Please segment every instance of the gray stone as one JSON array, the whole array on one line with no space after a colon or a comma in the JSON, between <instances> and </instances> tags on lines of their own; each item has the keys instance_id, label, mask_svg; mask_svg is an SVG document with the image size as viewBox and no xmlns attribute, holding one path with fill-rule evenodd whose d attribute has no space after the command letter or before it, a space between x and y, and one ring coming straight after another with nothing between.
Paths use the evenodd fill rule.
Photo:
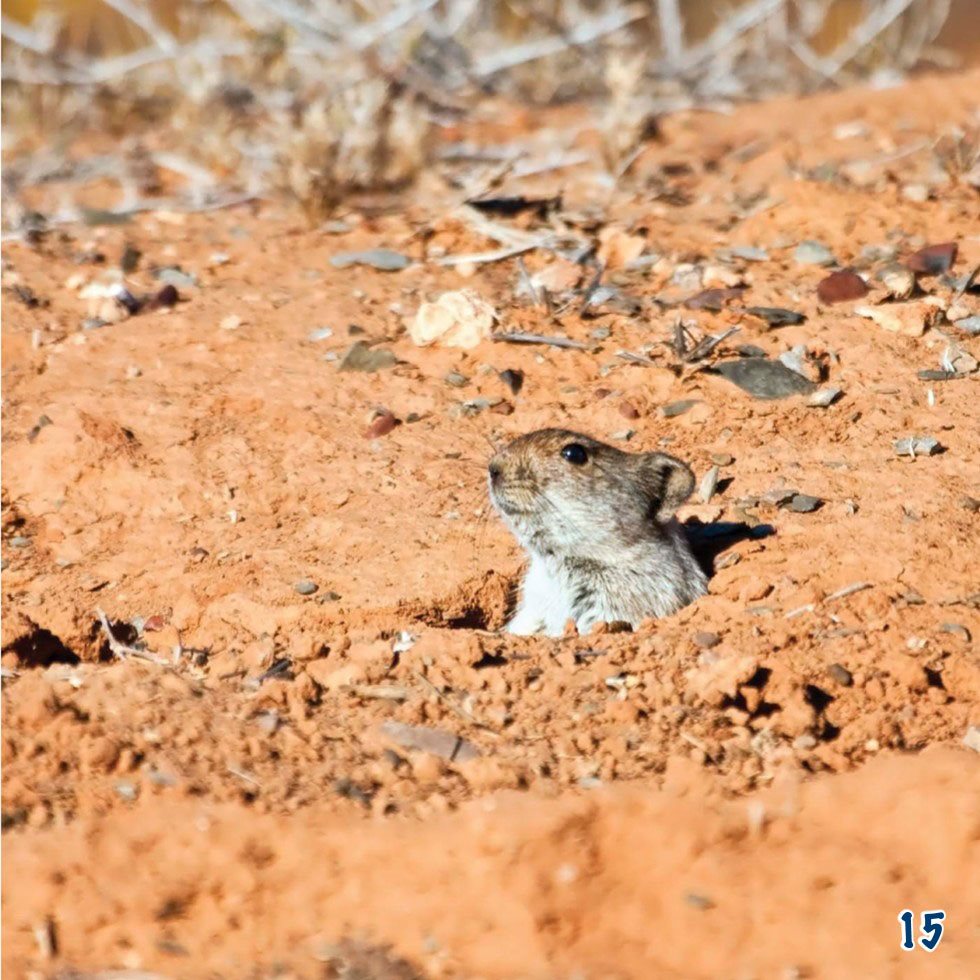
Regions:
<instances>
[{"instance_id":1,"label":"gray stone","mask_svg":"<svg viewBox=\"0 0 980 980\"><path fill-rule=\"evenodd\" d=\"M412 262L407 256L389 249L377 248L363 251L339 253L330 258L330 263L334 268L343 269L356 265L366 265L381 271L399 271L409 266Z\"/></svg>"},{"instance_id":2,"label":"gray stone","mask_svg":"<svg viewBox=\"0 0 980 980\"><path fill-rule=\"evenodd\" d=\"M828 266L834 264L836 260L832 252L822 243L811 240L806 240L799 243L794 251L794 259L797 264L806 265Z\"/></svg>"}]
</instances>

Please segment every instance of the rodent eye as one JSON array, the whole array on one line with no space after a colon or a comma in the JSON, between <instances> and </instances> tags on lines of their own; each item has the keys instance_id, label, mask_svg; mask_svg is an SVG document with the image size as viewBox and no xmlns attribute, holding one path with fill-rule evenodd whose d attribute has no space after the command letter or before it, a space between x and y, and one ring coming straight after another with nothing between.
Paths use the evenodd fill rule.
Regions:
<instances>
[{"instance_id":1,"label":"rodent eye","mask_svg":"<svg viewBox=\"0 0 980 980\"><path fill-rule=\"evenodd\" d=\"M588 460L588 453L585 447L577 443L572 443L563 447L561 451L562 458L576 466L584 465Z\"/></svg>"}]
</instances>

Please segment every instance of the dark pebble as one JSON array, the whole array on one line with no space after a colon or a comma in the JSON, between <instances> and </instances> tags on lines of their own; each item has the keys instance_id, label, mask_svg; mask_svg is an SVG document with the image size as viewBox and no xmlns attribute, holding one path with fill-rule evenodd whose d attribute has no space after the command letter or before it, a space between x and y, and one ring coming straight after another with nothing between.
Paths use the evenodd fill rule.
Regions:
<instances>
[{"instance_id":1,"label":"dark pebble","mask_svg":"<svg viewBox=\"0 0 980 980\"><path fill-rule=\"evenodd\" d=\"M767 352L757 345L745 344L737 346L736 352L740 357L747 358L767 358Z\"/></svg>"},{"instance_id":2,"label":"dark pebble","mask_svg":"<svg viewBox=\"0 0 980 980\"><path fill-rule=\"evenodd\" d=\"M317 590L318 586L313 582L309 580L300 580L294 584L293 588L298 594L306 596L314 594Z\"/></svg>"},{"instance_id":3,"label":"dark pebble","mask_svg":"<svg viewBox=\"0 0 980 980\"><path fill-rule=\"evenodd\" d=\"M927 369L917 372L918 379L926 381L945 381L963 376L951 371L936 369Z\"/></svg>"},{"instance_id":4,"label":"dark pebble","mask_svg":"<svg viewBox=\"0 0 980 980\"><path fill-rule=\"evenodd\" d=\"M808 394L815 390L815 385L806 378L777 361L760 358L745 358L740 360L723 362L715 365L715 371L754 397L767 400L785 398L793 395Z\"/></svg>"},{"instance_id":5,"label":"dark pebble","mask_svg":"<svg viewBox=\"0 0 980 980\"><path fill-rule=\"evenodd\" d=\"M869 292L869 288L861 276L852 270L846 269L831 274L819 283L817 289L817 295L821 302L828 304L833 304L863 298Z\"/></svg>"},{"instance_id":6,"label":"dark pebble","mask_svg":"<svg viewBox=\"0 0 980 980\"><path fill-rule=\"evenodd\" d=\"M819 498L803 494L796 494L791 500L789 504L789 509L795 512L802 513L809 513L815 511L821 507L824 502Z\"/></svg>"},{"instance_id":7,"label":"dark pebble","mask_svg":"<svg viewBox=\"0 0 980 980\"><path fill-rule=\"evenodd\" d=\"M455 371L451 371L445 375L444 381L447 385L458 388L464 387L469 384L469 379L464 375Z\"/></svg>"},{"instance_id":8,"label":"dark pebble","mask_svg":"<svg viewBox=\"0 0 980 980\"><path fill-rule=\"evenodd\" d=\"M906 262L907 267L918 274L930 276L948 272L956 260L958 249L957 243L951 242L927 246L912 254Z\"/></svg>"},{"instance_id":9,"label":"dark pebble","mask_svg":"<svg viewBox=\"0 0 980 980\"><path fill-rule=\"evenodd\" d=\"M787 309L770 307L748 307L745 312L762 320L772 327L777 327L803 324L806 320L806 316L801 313Z\"/></svg>"},{"instance_id":10,"label":"dark pebble","mask_svg":"<svg viewBox=\"0 0 980 980\"><path fill-rule=\"evenodd\" d=\"M499 377L510 390L515 395L519 394L523 386L524 380L524 374L522 371L513 369L506 369L498 373Z\"/></svg>"},{"instance_id":11,"label":"dark pebble","mask_svg":"<svg viewBox=\"0 0 980 980\"><path fill-rule=\"evenodd\" d=\"M172 307L176 305L180 298L177 288L172 284L165 285L149 299L147 307L150 311Z\"/></svg>"},{"instance_id":12,"label":"dark pebble","mask_svg":"<svg viewBox=\"0 0 980 980\"><path fill-rule=\"evenodd\" d=\"M639 411L633 404L627 401L622 401L619 405L619 412L625 419L634 420L640 418L641 413Z\"/></svg>"},{"instance_id":13,"label":"dark pebble","mask_svg":"<svg viewBox=\"0 0 980 980\"><path fill-rule=\"evenodd\" d=\"M137 267L142 256L142 252L131 244L126 244L120 260L120 268L124 274L132 273Z\"/></svg>"},{"instance_id":14,"label":"dark pebble","mask_svg":"<svg viewBox=\"0 0 980 980\"><path fill-rule=\"evenodd\" d=\"M833 680L844 687L850 687L853 683L853 677L850 671L839 663L834 663L829 666L828 673Z\"/></svg>"}]
</instances>

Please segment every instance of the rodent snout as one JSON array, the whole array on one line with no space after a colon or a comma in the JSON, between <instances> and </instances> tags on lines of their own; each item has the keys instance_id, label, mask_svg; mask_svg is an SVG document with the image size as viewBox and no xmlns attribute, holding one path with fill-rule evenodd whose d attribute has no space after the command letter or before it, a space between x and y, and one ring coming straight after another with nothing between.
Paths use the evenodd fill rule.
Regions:
<instances>
[{"instance_id":1,"label":"rodent snout","mask_svg":"<svg viewBox=\"0 0 980 980\"><path fill-rule=\"evenodd\" d=\"M495 486L498 484L503 472L503 466L495 459L488 464L488 472L491 484Z\"/></svg>"}]
</instances>

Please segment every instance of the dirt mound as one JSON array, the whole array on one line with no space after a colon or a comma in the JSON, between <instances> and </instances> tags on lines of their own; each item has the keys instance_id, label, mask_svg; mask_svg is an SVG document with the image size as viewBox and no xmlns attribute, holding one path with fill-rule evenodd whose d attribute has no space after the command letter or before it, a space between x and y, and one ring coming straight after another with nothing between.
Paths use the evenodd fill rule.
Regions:
<instances>
[{"instance_id":1,"label":"dirt mound","mask_svg":"<svg viewBox=\"0 0 980 980\"><path fill-rule=\"evenodd\" d=\"M919 756L875 760L858 773L812 782L789 780L765 794L735 803L718 801L701 766L676 758L665 790L610 789L545 804L538 798L509 793L466 804L459 813L420 823L338 820L314 804L283 833L277 817L242 818L240 808L201 801L140 803L132 811L8 841L4 864L6 906L5 953L11 963L31 958L32 930L53 922L61 960L82 968L108 963L184 976L307 975L358 943L357 957L374 957L371 978L411 976L406 960L423 976L509 977L968 976L980 950L972 924L980 913L980 898L966 869L979 863L980 759L964 751L930 750ZM947 934L935 958L901 952L897 916L903 908L933 908L939 895L947 916Z\"/></svg>"}]
</instances>

